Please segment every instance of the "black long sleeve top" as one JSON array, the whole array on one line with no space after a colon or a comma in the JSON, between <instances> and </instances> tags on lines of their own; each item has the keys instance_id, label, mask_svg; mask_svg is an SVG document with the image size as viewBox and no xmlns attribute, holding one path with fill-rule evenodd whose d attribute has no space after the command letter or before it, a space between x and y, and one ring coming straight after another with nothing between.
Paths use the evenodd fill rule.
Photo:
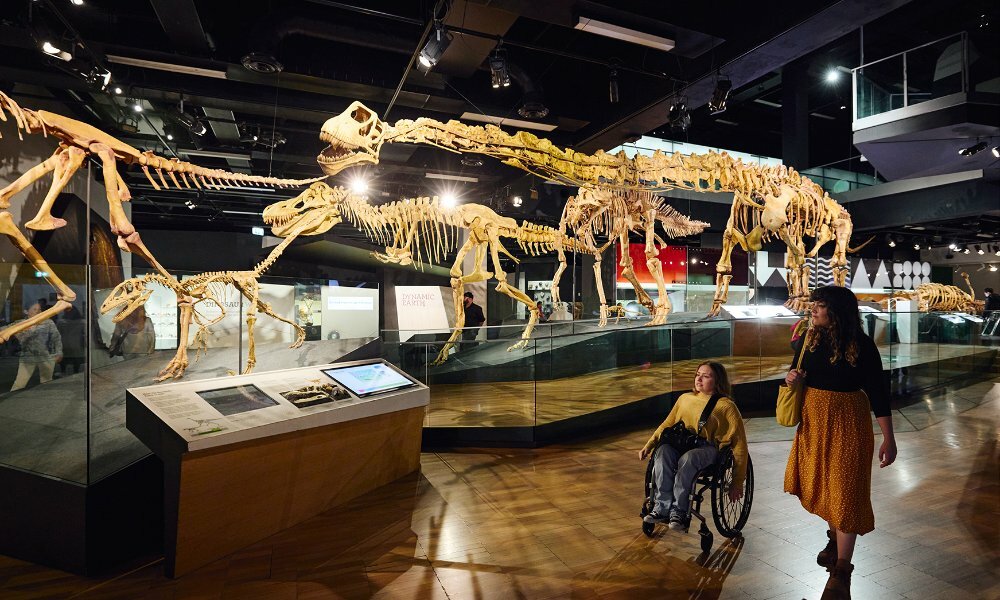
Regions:
<instances>
[{"instance_id":1,"label":"black long sleeve top","mask_svg":"<svg viewBox=\"0 0 1000 600\"><path fill-rule=\"evenodd\" d=\"M803 358L801 367L806 373L805 385L813 388L841 392L849 392L864 390L876 417L890 416L890 404L889 395L883 374L881 358L877 346L869 336L860 333L858 340L859 352L855 367L842 358L834 364L830 363L832 352L825 344L820 343L814 352L808 351ZM792 365L797 363L800 348L794 353Z\"/></svg>"}]
</instances>

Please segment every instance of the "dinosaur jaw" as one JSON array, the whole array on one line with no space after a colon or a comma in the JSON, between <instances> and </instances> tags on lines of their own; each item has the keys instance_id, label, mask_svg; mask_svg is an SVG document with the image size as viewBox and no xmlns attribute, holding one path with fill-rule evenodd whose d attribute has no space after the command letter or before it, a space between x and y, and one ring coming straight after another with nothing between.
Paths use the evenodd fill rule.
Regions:
<instances>
[{"instance_id":1,"label":"dinosaur jaw","mask_svg":"<svg viewBox=\"0 0 1000 600\"><path fill-rule=\"evenodd\" d=\"M265 218L265 223L271 226L273 235L284 238L293 235L318 235L324 233L342 221L340 214L333 210L325 210L313 209L298 215L282 216L270 222Z\"/></svg>"},{"instance_id":2,"label":"dinosaur jaw","mask_svg":"<svg viewBox=\"0 0 1000 600\"><path fill-rule=\"evenodd\" d=\"M372 149L361 148L342 141L324 131L320 134L320 139L330 144L317 157L317 162L326 176L335 175L352 166L363 164L379 164L378 148Z\"/></svg>"},{"instance_id":3,"label":"dinosaur jaw","mask_svg":"<svg viewBox=\"0 0 1000 600\"><path fill-rule=\"evenodd\" d=\"M351 166L365 163L377 165L381 146L389 126L379 119L375 112L359 102L353 102L344 112L327 120L321 130L320 139L330 145L316 158L325 175L334 175Z\"/></svg>"},{"instance_id":4,"label":"dinosaur jaw","mask_svg":"<svg viewBox=\"0 0 1000 600\"><path fill-rule=\"evenodd\" d=\"M113 323L118 323L147 302L153 292L129 280L119 284L100 306L100 313L105 315L116 308L121 307L112 319Z\"/></svg>"}]
</instances>

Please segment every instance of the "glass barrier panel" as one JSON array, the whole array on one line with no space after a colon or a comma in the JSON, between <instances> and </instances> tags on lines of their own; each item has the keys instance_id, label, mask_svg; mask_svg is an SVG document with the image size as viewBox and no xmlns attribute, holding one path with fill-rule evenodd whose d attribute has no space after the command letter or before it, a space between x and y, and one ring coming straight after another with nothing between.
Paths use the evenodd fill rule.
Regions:
<instances>
[{"instance_id":1,"label":"glass barrier panel","mask_svg":"<svg viewBox=\"0 0 1000 600\"><path fill-rule=\"evenodd\" d=\"M867 66L855 72L856 112L856 118L859 119L887 112L904 106L903 93L903 54Z\"/></svg>"},{"instance_id":2,"label":"glass barrier panel","mask_svg":"<svg viewBox=\"0 0 1000 600\"><path fill-rule=\"evenodd\" d=\"M928 100L962 92L965 73L964 58L964 41L962 36L953 36L910 51L906 53L907 105L914 105Z\"/></svg>"},{"instance_id":3,"label":"glass barrier panel","mask_svg":"<svg viewBox=\"0 0 1000 600\"><path fill-rule=\"evenodd\" d=\"M0 464L81 484L87 483L88 418L86 358L86 329L89 306L86 291L86 266L49 263L49 270L78 295L70 310L52 313L50 317L12 335L0 345ZM0 263L0 292L4 298L1 331L57 306L55 287L47 281L51 273L38 271L31 263ZM98 417L91 426L100 429L106 424Z\"/></svg>"}]
</instances>

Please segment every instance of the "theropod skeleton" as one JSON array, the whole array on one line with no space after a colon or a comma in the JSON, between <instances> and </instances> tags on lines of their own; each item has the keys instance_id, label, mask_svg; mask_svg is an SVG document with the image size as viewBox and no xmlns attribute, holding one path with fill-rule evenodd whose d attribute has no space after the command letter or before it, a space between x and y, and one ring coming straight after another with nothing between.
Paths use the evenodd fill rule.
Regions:
<instances>
[{"instance_id":1,"label":"theropod skeleton","mask_svg":"<svg viewBox=\"0 0 1000 600\"><path fill-rule=\"evenodd\" d=\"M555 229L526 222L519 224L512 218L500 216L488 207L476 204L463 204L451 207L443 206L437 197L408 199L374 206L343 188L329 186L321 182L312 185L296 198L272 204L264 210L265 221L273 224L273 234L286 236L286 221L313 211L328 214L330 218L343 219L365 232L368 237L386 249L374 256L385 263L420 266L429 262L439 262L458 249L450 271L455 313L455 328L433 364L446 362L450 349L460 337L465 318L463 300L465 284L495 278L498 282L496 290L525 305L531 316L520 340L508 350L526 347L539 316L537 306L524 292L508 284L499 258L501 253L518 262L503 245L502 238L513 239L529 256L555 251L561 254L567 249L594 253L594 248L567 236ZM469 274L462 271L463 260L471 251L476 258L474 270ZM483 270L483 261L488 255L493 271ZM459 246L459 230L467 231L468 237Z\"/></svg>"},{"instance_id":2,"label":"theropod skeleton","mask_svg":"<svg viewBox=\"0 0 1000 600\"><path fill-rule=\"evenodd\" d=\"M58 139L58 146L50 158L28 170L0 192L0 231L10 239L37 271L48 273L47 280L57 291L57 301L49 308L32 317L0 330L0 342L4 342L16 333L70 308L76 297L75 293L59 279L38 252L20 231L8 211L11 198L48 173L53 172L53 181L35 217L25 224L31 230L51 230L65 225L65 221L51 216L51 210L56 199L89 155L101 160L109 210L110 229L118 238L119 248L139 255L166 277L172 277L151 255L125 214L121 204L130 200L131 195L117 168L118 164L139 165L155 188L170 187L163 173L168 174L175 187L203 187L216 189L240 187L244 184L268 187L287 187L303 185L322 179L294 180L239 174L199 167L189 163L162 158L150 152L143 152L86 123L47 111L22 108L6 94L0 92L0 121L13 119L19 138L23 140L23 134L40 134ZM160 181L158 185L149 170L154 170Z\"/></svg>"},{"instance_id":3,"label":"theropod skeleton","mask_svg":"<svg viewBox=\"0 0 1000 600\"><path fill-rule=\"evenodd\" d=\"M723 252L717 267L716 290L710 314L717 314L727 298L732 269L730 255L736 244L748 251L759 249L763 241L776 237L788 246L789 286L789 305L798 310L804 309L808 297L806 257L814 257L825 243L835 241L832 263L835 284L844 285L848 269L846 255L853 226L848 212L826 194L822 188L790 167L747 164L724 153L684 156L679 153L627 156L622 152L614 155L599 151L591 155L560 148L548 141L522 131L512 135L495 126L470 126L454 120L444 123L431 119L401 120L389 125L358 101L353 103L341 114L326 121L319 137L330 145L316 159L328 176L358 164L377 164L382 144L398 142L425 144L460 153L481 153L549 180L582 187L658 191L680 189L701 192L733 192L734 200L723 238ZM813 248L806 253L804 235L815 239Z\"/></svg>"},{"instance_id":4,"label":"theropod skeleton","mask_svg":"<svg viewBox=\"0 0 1000 600\"><path fill-rule=\"evenodd\" d=\"M207 349L207 329L225 317L224 302L219 300L231 286L248 301L246 319L248 338L248 355L244 374L250 373L256 362L254 327L259 312L293 327L297 334L291 348L301 346L306 332L302 327L290 320L275 314L269 304L260 299L259 278L299 235L317 235L325 232L341 221L337 212L313 210L282 218L276 228L284 239L253 269L246 271L226 271L202 273L181 281L169 274L154 273L128 279L117 285L100 307L101 314L105 314L119 308L112 321L117 323L146 302L153 292L147 286L153 282L176 292L180 314L180 337L177 350L173 358L157 377L157 381L182 377L189 363L187 352L190 325L194 324L197 328L193 341L200 350ZM212 303L220 313L214 318L206 318L198 312L199 305ZM278 223L265 214L265 223Z\"/></svg>"}]
</instances>

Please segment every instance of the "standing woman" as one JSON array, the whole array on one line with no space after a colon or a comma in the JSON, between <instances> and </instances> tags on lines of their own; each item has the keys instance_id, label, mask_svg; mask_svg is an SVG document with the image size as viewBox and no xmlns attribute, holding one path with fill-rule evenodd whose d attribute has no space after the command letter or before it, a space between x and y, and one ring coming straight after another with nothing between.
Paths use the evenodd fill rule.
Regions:
<instances>
[{"instance_id":1,"label":"standing woman","mask_svg":"<svg viewBox=\"0 0 1000 600\"><path fill-rule=\"evenodd\" d=\"M881 359L875 343L863 331L856 297L849 289L828 285L812 291L812 332L807 341L796 353L805 352L801 370L791 370L785 379L788 386L804 381L805 391L801 422L796 432L785 472L784 491L798 496L804 509L828 522L828 543L816 560L831 572L821 600L849 600L852 560L856 538L875 529L871 499L871 464L874 447L870 410L874 412L884 438L879 450L880 468L892 464L897 453L887 390L882 374Z\"/></svg>"}]
</instances>

